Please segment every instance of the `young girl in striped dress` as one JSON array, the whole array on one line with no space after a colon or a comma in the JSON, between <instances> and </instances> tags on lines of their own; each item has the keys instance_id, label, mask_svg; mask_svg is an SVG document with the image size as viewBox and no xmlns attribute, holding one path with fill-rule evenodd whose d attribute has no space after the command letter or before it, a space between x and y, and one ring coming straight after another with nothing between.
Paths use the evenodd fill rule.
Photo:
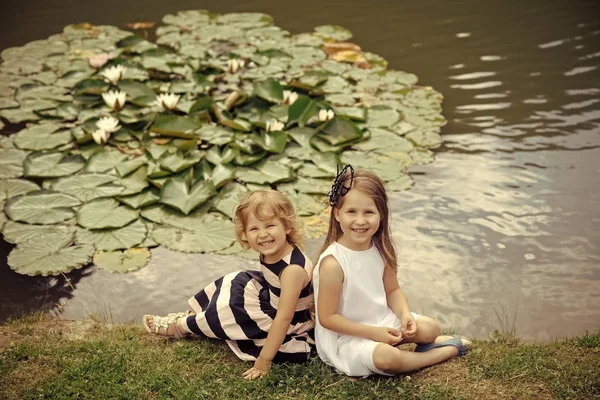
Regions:
<instances>
[{"instance_id":1,"label":"young girl in striped dress","mask_svg":"<svg viewBox=\"0 0 600 400\"><path fill-rule=\"evenodd\" d=\"M300 233L296 225L294 208L289 200L276 190L250 192L238 205L234 220L236 227L236 239L246 249L251 248L260 253L261 271L241 271L228 274L207 286L188 301L194 312L174 313L164 317L149 315L143 316L143 324L148 332L171 337L182 337L191 334L212 338L224 339L236 355L243 360L254 361L254 366L242 374L245 379L253 379L267 375L272 361L307 361L313 344L313 323L308 310L313 304L311 279L313 266L310 260L299 248Z\"/></svg>"}]
</instances>

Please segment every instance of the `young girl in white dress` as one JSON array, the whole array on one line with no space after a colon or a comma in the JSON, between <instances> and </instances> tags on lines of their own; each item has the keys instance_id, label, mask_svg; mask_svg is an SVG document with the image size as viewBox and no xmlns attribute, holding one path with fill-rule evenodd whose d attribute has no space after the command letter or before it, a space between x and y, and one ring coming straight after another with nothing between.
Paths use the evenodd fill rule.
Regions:
<instances>
[{"instance_id":1,"label":"young girl in white dress","mask_svg":"<svg viewBox=\"0 0 600 400\"><path fill-rule=\"evenodd\" d=\"M433 319L411 312L407 300L398 283L396 254L388 222L388 201L383 182L373 173L363 170L354 171L348 164L338 175L330 193L331 215L327 237L313 275L316 310L315 340L318 353L322 360L344 374L364 377L372 374L393 375L433 365L456 356L464 355L471 345L469 341L459 336L439 336L440 327ZM396 346L402 343L418 343L415 352L400 350Z\"/></svg>"},{"instance_id":2,"label":"young girl in white dress","mask_svg":"<svg viewBox=\"0 0 600 400\"><path fill-rule=\"evenodd\" d=\"M247 194L238 205L234 219L237 241L246 249L251 248L260 253L261 271L241 271L228 274L215 281L190 298L188 302L193 312L172 313L165 317L145 315L142 323L148 332L171 337L194 335L225 340L234 353L242 360L254 361L254 365L243 374L244 379L254 379L267 375L272 361L284 361L299 362L308 360L313 343L314 325L309 311L314 306L311 281L313 265L300 249L300 232L296 225L294 208L289 199L279 192L271 190L260 190Z\"/></svg>"}]
</instances>

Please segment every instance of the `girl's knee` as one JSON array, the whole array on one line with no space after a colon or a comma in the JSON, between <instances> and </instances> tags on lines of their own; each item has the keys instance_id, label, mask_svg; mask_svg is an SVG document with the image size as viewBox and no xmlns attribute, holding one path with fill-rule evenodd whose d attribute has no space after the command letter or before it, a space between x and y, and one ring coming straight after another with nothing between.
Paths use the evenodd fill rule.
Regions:
<instances>
[{"instance_id":1,"label":"girl's knee","mask_svg":"<svg viewBox=\"0 0 600 400\"><path fill-rule=\"evenodd\" d=\"M389 345L381 343L382 344L377 345L373 353L373 363L376 368L383 371L389 371L397 369L399 361L400 351L397 349Z\"/></svg>"},{"instance_id":2,"label":"girl's knee","mask_svg":"<svg viewBox=\"0 0 600 400\"><path fill-rule=\"evenodd\" d=\"M440 334L440 326L436 321L431 318L424 316L420 316L417 320L417 331L419 338L421 342L433 342Z\"/></svg>"}]
</instances>

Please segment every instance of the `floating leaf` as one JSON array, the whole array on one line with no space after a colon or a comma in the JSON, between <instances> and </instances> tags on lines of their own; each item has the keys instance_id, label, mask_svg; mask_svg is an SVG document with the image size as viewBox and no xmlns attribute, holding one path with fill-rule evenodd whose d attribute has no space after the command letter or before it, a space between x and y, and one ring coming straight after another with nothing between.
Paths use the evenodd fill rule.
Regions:
<instances>
[{"instance_id":1,"label":"floating leaf","mask_svg":"<svg viewBox=\"0 0 600 400\"><path fill-rule=\"evenodd\" d=\"M402 152L409 153L414 147L412 143L404 138L398 136L394 133L388 130L377 128L370 128L371 137L368 141L364 141L354 145L352 147L365 152L373 151L380 152Z\"/></svg>"},{"instance_id":2,"label":"floating leaf","mask_svg":"<svg viewBox=\"0 0 600 400\"><path fill-rule=\"evenodd\" d=\"M271 184L279 182L284 182L293 180L295 176L294 170L288 166L283 166L279 163L267 160L256 166L256 169L244 168L239 168L237 171L237 178L245 182L261 184Z\"/></svg>"},{"instance_id":3,"label":"floating leaf","mask_svg":"<svg viewBox=\"0 0 600 400\"><path fill-rule=\"evenodd\" d=\"M160 198L160 202L171 206L179 210L185 214L189 214L192 210L202 204L217 192L212 182L198 181L190 187L186 181L178 178L171 178L162 187Z\"/></svg>"},{"instance_id":4,"label":"floating leaf","mask_svg":"<svg viewBox=\"0 0 600 400\"><path fill-rule=\"evenodd\" d=\"M301 95L293 104L289 106L288 111L288 126L294 123L298 123L298 126L302 128L307 122L311 117L315 115L317 110L317 106L316 102L307 96Z\"/></svg>"},{"instance_id":5,"label":"floating leaf","mask_svg":"<svg viewBox=\"0 0 600 400\"><path fill-rule=\"evenodd\" d=\"M78 224L86 228L91 229L119 228L124 226L138 218L138 211L125 206L121 206L115 199L98 199L83 205L77 211L77 220Z\"/></svg>"},{"instance_id":6,"label":"floating leaf","mask_svg":"<svg viewBox=\"0 0 600 400\"><path fill-rule=\"evenodd\" d=\"M320 37L325 39L329 39L340 42L346 41L352 38L352 33L347 29L343 27L336 25L325 25L314 28L315 34Z\"/></svg>"},{"instance_id":7,"label":"floating leaf","mask_svg":"<svg viewBox=\"0 0 600 400\"><path fill-rule=\"evenodd\" d=\"M161 158L160 163L161 167L166 170L173 172L178 172L190 167L196 164L204 157L205 153L199 150L195 150L184 155L183 156L183 152L179 151L170 154Z\"/></svg>"},{"instance_id":8,"label":"floating leaf","mask_svg":"<svg viewBox=\"0 0 600 400\"><path fill-rule=\"evenodd\" d=\"M218 189L232 181L236 175L236 168L230 165L226 164L218 164L213 170L211 174L210 180L215 186Z\"/></svg>"},{"instance_id":9,"label":"floating leaf","mask_svg":"<svg viewBox=\"0 0 600 400\"><path fill-rule=\"evenodd\" d=\"M272 153L282 153L285 147L287 140L287 136L286 132L282 131L273 131L269 132L262 132L259 134L252 134L250 138L255 143L265 150Z\"/></svg>"},{"instance_id":10,"label":"floating leaf","mask_svg":"<svg viewBox=\"0 0 600 400\"><path fill-rule=\"evenodd\" d=\"M123 191L124 187L111 183L117 179L114 175L94 173L86 173L59 179L56 183L52 184L52 189L76 197L83 202L88 202L95 199L105 197L111 197L119 194Z\"/></svg>"},{"instance_id":11,"label":"floating leaf","mask_svg":"<svg viewBox=\"0 0 600 400\"><path fill-rule=\"evenodd\" d=\"M133 248L122 251L102 251L98 252L94 255L93 262L99 268L114 273L123 273L136 271L142 268L148 264L150 257L150 251L146 248Z\"/></svg>"},{"instance_id":12,"label":"floating leaf","mask_svg":"<svg viewBox=\"0 0 600 400\"><path fill-rule=\"evenodd\" d=\"M120 194L121 196L125 196L139 193L147 187L148 187L149 183L147 179L147 175L148 167L144 165L128 175L117 181L115 183L123 187L124 189Z\"/></svg>"},{"instance_id":13,"label":"floating leaf","mask_svg":"<svg viewBox=\"0 0 600 400\"><path fill-rule=\"evenodd\" d=\"M72 240L72 238L65 239L55 235L51 241L49 237L43 241L33 240L25 243L12 250L8 257L8 264L15 272L26 275L56 275L60 273L65 273L88 263L94 253L94 247L89 245L67 247Z\"/></svg>"},{"instance_id":14,"label":"floating leaf","mask_svg":"<svg viewBox=\"0 0 600 400\"><path fill-rule=\"evenodd\" d=\"M233 148L227 146L221 151L217 146L213 146L207 151L205 159L214 165L227 164L234 160L239 154L239 149Z\"/></svg>"},{"instance_id":15,"label":"floating leaf","mask_svg":"<svg viewBox=\"0 0 600 400\"><path fill-rule=\"evenodd\" d=\"M254 89L255 94L259 97L270 102L280 104L283 100L283 88L278 82L271 78L265 80L255 84Z\"/></svg>"},{"instance_id":16,"label":"floating leaf","mask_svg":"<svg viewBox=\"0 0 600 400\"><path fill-rule=\"evenodd\" d=\"M245 186L236 182L231 182L222 188L219 192L213 199L213 204L215 208L232 219L234 218L235 210L241 199L248 191Z\"/></svg>"},{"instance_id":17,"label":"floating leaf","mask_svg":"<svg viewBox=\"0 0 600 400\"><path fill-rule=\"evenodd\" d=\"M18 179L10 179L6 180L0 180L0 201L4 201L17 196L28 193L33 191L40 190L39 186L32 182L26 180Z\"/></svg>"},{"instance_id":18,"label":"floating leaf","mask_svg":"<svg viewBox=\"0 0 600 400\"><path fill-rule=\"evenodd\" d=\"M34 177L49 178L60 177L73 174L82 169L85 165L84 161L81 157L76 155L68 156L60 152L43 153L39 152L30 154L25 160L24 164L24 175L27 177Z\"/></svg>"},{"instance_id":19,"label":"floating leaf","mask_svg":"<svg viewBox=\"0 0 600 400\"><path fill-rule=\"evenodd\" d=\"M138 209L158 202L160 197L160 191L156 188L153 187L149 189L146 189L139 193L127 196L117 197L117 200L133 208Z\"/></svg>"},{"instance_id":20,"label":"floating leaf","mask_svg":"<svg viewBox=\"0 0 600 400\"><path fill-rule=\"evenodd\" d=\"M441 136L436 132L431 131L427 130L427 131L420 130L418 131L412 132L405 135L405 138L413 142L418 146L424 148L436 148L440 146L442 142Z\"/></svg>"},{"instance_id":21,"label":"floating leaf","mask_svg":"<svg viewBox=\"0 0 600 400\"><path fill-rule=\"evenodd\" d=\"M64 221L73 217L75 213L72 208L81 204L77 198L66 194L44 191L31 192L22 196L13 198L8 201L5 206L5 211L8 217L14 221L21 221L32 224L53 224Z\"/></svg>"},{"instance_id":22,"label":"floating leaf","mask_svg":"<svg viewBox=\"0 0 600 400\"><path fill-rule=\"evenodd\" d=\"M76 240L78 244L93 244L96 250L111 251L121 249L127 249L140 244L145 239L147 231L145 224L137 218L135 221L121 228L107 229L89 230L81 228L77 229Z\"/></svg>"},{"instance_id":23,"label":"floating leaf","mask_svg":"<svg viewBox=\"0 0 600 400\"><path fill-rule=\"evenodd\" d=\"M222 145L230 143L235 140L235 132L225 128L214 126L206 125L195 133L204 141L214 145Z\"/></svg>"},{"instance_id":24,"label":"floating leaf","mask_svg":"<svg viewBox=\"0 0 600 400\"><path fill-rule=\"evenodd\" d=\"M23 175L23 161L28 154L20 150L14 149L0 149L0 178L15 178L19 177Z\"/></svg>"},{"instance_id":25,"label":"floating leaf","mask_svg":"<svg viewBox=\"0 0 600 400\"><path fill-rule=\"evenodd\" d=\"M153 237L156 242L170 249L189 253L212 252L224 249L230 247L235 240L234 229L234 224L228 220L215 221L200 223L196 223L193 229L178 228L164 225L162 226L156 226L153 232Z\"/></svg>"},{"instance_id":26,"label":"floating leaf","mask_svg":"<svg viewBox=\"0 0 600 400\"><path fill-rule=\"evenodd\" d=\"M319 137L326 141L330 144L336 146L350 142L353 142L359 139L363 136L361 131L355 124L348 120L336 117L325 123L318 133Z\"/></svg>"},{"instance_id":27,"label":"floating leaf","mask_svg":"<svg viewBox=\"0 0 600 400\"><path fill-rule=\"evenodd\" d=\"M61 235L66 237L75 231L74 226L62 225L34 225L26 223L20 223L11 221L7 221L2 232L4 240L16 244L21 244L34 239L41 242L45 241L47 237Z\"/></svg>"},{"instance_id":28,"label":"floating leaf","mask_svg":"<svg viewBox=\"0 0 600 400\"><path fill-rule=\"evenodd\" d=\"M394 109L387 107L379 106L369 108L368 112L367 125L370 127L390 127L394 125L400 119L400 115L398 111Z\"/></svg>"},{"instance_id":29,"label":"floating leaf","mask_svg":"<svg viewBox=\"0 0 600 400\"><path fill-rule=\"evenodd\" d=\"M187 117L172 115L168 115L164 116L160 116L154 123L149 131L158 133L162 135L190 139L194 138L194 132L201 127L201 124L195 120Z\"/></svg>"},{"instance_id":30,"label":"floating leaf","mask_svg":"<svg viewBox=\"0 0 600 400\"><path fill-rule=\"evenodd\" d=\"M107 149L103 149L103 151L98 152L92 155L89 159L86 166L85 170L89 172L94 172L101 173L109 171L124 163L128 156L116 150Z\"/></svg>"},{"instance_id":31,"label":"floating leaf","mask_svg":"<svg viewBox=\"0 0 600 400\"><path fill-rule=\"evenodd\" d=\"M14 144L19 148L26 150L43 150L52 149L70 142L72 139L70 131L66 131L66 130L55 133L55 132L60 129L60 124L48 123L47 124L37 125L24 129L17 133L14 139Z\"/></svg>"}]
</instances>

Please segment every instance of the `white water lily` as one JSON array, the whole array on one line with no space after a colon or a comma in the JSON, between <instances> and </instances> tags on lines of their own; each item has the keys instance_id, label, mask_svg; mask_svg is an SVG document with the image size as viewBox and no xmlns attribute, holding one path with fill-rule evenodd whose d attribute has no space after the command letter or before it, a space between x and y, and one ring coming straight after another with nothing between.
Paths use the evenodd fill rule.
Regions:
<instances>
[{"instance_id":1,"label":"white water lily","mask_svg":"<svg viewBox=\"0 0 600 400\"><path fill-rule=\"evenodd\" d=\"M104 117L100 119L96 122L96 127L100 130L102 130L108 133L116 132L116 131L120 129L119 120L113 117L108 116L110 117Z\"/></svg>"},{"instance_id":2,"label":"white water lily","mask_svg":"<svg viewBox=\"0 0 600 400\"><path fill-rule=\"evenodd\" d=\"M154 102L155 105L162 109L166 109L171 110L175 108L180 98L180 95L177 95L172 93L168 93L166 94L161 94L157 96Z\"/></svg>"},{"instance_id":3,"label":"white water lily","mask_svg":"<svg viewBox=\"0 0 600 400\"><path fill-rule=\"evenodd\" d=\"M271 120L266 123L266 131L268 132L275 131L279 131L283 130L284 126L285 126L282 122L275 120Z\"/></svg>"},{"instance_id":4,"label":"white water lily","mask_svg":"<svg viewBox=\"0 0 600 400\"><path fill-rule=\"evenodd\" d=\"M122 65L116 65L102 71L101 74L105 79L105 80L113 85L117 85L117 84L122 77L127 68Z\"/></svg>"},{"instance_id":5,"label":"white water lily","mask_svg":"<svg viewBox=\"0 0 600 400\"><path fill-rule=\"evenodd\" d=\"M299 95L295 92L287 90L284 90L283 93L283 104L286 104L291 105L298 99Z\"/></svg>"},{"instance_id":6,"label":"white water lily","mask_svg":"<svg viewBox=\"0 0 600 400\"><path fill-rule=\"evenodd\" d=\"M110 136L110 132L108 132L102 129L98 129L92 133L93 140L98 144L105 144Z\"/></svg>"},{"instance_id":7,"label":"white water lily","mask_svg":"<svg viewBox=\"0 0 600 400\"><path fill-rule=\"evenodd\" d=\"M236 72L239 68L243 68L245 65L245 61L242 59L230 59L227 64L228 66L228 73L232 74Z\"/></svg>"},{"instance_id":8,"label":"white water lily","mask_svg":"<svg viewBox=\"0 0 600 400\"><path fill-rule=\"evenodd\" d=\"M126 99L126 93L122 91L109 91L109 92L101 94L106 104L111 108L116 111L120 110L125 105Z\"/></svg>"},{"instance_id":9,"label":"white water lily","mask_svg":"<svg viewBox=\"0 0 600 400\"><path fill-rule=\"evenodd\" d=\"M318 117L320 121L327 121L333 118L334 118L335 114L332 110L321 109L319 112Z\"/></svg>"}]
</instances>

